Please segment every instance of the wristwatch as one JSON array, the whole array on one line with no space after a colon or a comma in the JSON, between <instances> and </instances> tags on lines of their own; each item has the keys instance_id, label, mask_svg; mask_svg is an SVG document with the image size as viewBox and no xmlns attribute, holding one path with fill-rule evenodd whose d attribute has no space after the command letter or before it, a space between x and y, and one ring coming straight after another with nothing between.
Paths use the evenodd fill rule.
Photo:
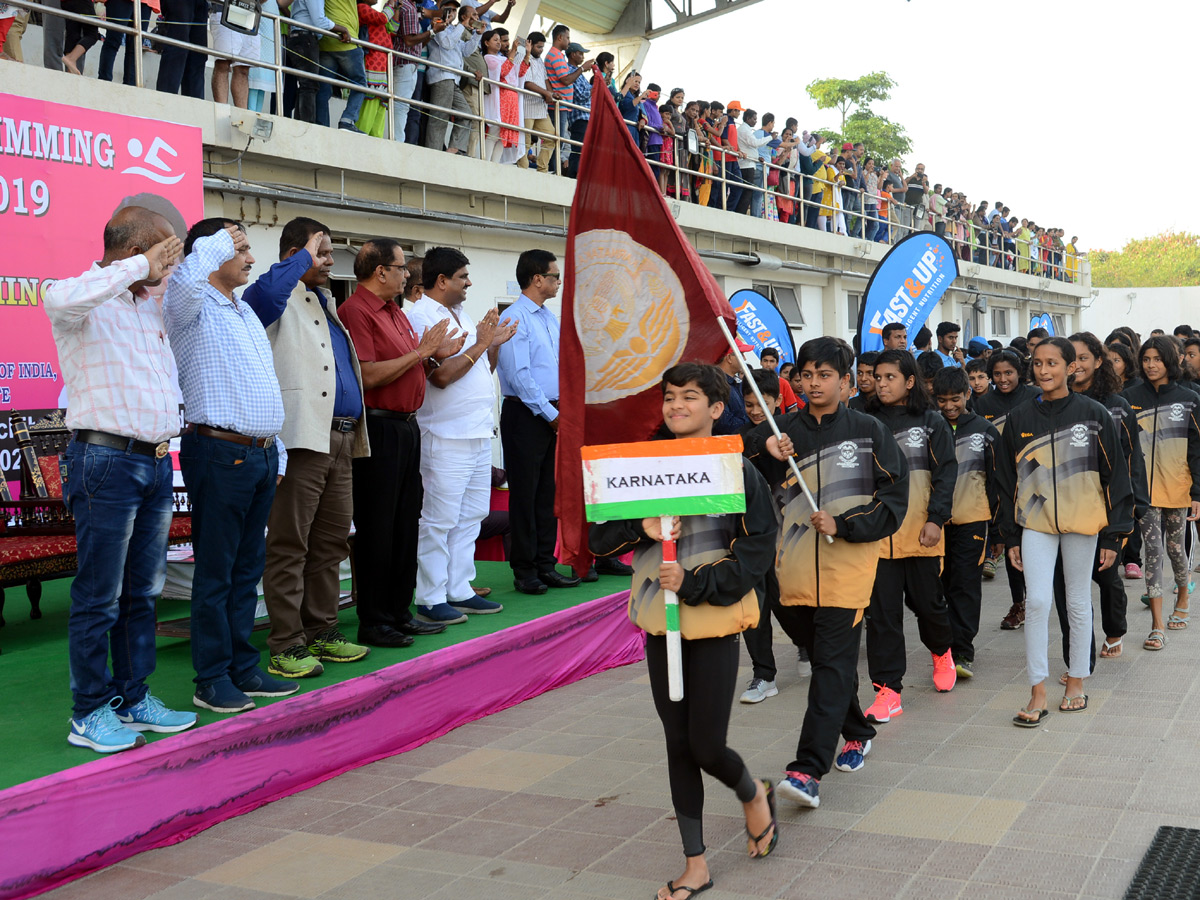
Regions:
<instances>
[{"instance_id":1,"label":"wristwatch","mask_svg":"<svg viewBox=\"0 0 1200 900\"><path fill-rule=\"evenodd\" d=\"M429 356L424 362L432 369L440 368L442 364L440 360L433 356Z\"/></svg>"}]
</instances>

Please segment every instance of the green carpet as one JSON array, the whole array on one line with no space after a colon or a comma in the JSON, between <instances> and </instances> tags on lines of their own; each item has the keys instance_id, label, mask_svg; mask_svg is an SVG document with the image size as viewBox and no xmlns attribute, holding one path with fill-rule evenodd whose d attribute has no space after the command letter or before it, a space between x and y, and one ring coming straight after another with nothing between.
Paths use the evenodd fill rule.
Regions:
<instances>
[{"instance_id":1,"label":"green carpet","mask_svg":"<svg viewBox=\"0 0 1200 900\"><path fill-rule=\"evenodd\" d=\"M42 601L43 619L30 620L23 588L8 588L4 614L8 624L0 630L0 681L6 701L0 708L0 729L4 748L0 756L0 789L97 759L98 753L69 745L66 740L71 709L67 649L67 627L70 579L46 582ZM322 676L297 681L304 693L398 663L446 646L507 628L629 587L628 577L602 576L598 582L534 597L515 592L508 563L480 562L475 584L494 588L489 598L505 605L500 614L470 617L466 623L451 626L441 635L417 638L411 647L403 649L374 648L368 658L352 664L326 664ZM149 681L153 693L173 708L198 711L200 726L228 717L195 708L190 701L194 689L189 640L159 637L157 643L157 669ZM188 604L183 601L161 601L158 613L160 621L188 616ZM354 608L342 611L340 625L353 641L359 624ZM263 664L266 668L266 630L254 631L253 642L264 651ZM259 706L287 699L255 698ZM171 736L146 734L149 741Z\"/></svg>"}]
</instances>

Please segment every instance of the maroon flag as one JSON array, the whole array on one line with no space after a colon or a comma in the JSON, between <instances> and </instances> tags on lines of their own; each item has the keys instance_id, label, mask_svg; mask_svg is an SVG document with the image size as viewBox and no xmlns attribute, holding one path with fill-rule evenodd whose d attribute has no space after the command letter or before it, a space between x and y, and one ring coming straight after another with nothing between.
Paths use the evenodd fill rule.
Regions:
<instances>
[{"instance_id":1,"label":"maroon flag","mask_svg":"<svg viewBox=\"0 0 1200 900\"><path fill-rule=\"evenodd\" d=\"M717 362L729 349L716 321L721 317L736 331L735 315L719 287L674 220L647 163L632 138L610 94L601 82L592 92L591 112L582 154L568 232L560 344L560 408L556 466L556 512L560 521L564 562L583 572L589 566L580 449L583 445L638 441L650 438L662 421L661 375L680 361Z\"/></svg>"}]
</instances>

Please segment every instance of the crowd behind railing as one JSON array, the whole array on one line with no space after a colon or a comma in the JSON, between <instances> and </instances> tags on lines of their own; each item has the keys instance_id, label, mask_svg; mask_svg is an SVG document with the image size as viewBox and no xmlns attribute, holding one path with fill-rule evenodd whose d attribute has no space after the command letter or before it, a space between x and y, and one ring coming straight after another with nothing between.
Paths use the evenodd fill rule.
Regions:
<instances>
[{"instance_id":1,"label":"crowd behind railing","mask_svg":"<svg viewBox=\"0 0 1200 900\"><path fill-rule=\"evenodd\" d=\"M575 178L589 118L592 90L608 89L666 196L677 200L891 245L915 230L933 230L952 243L960 260L1057 280L1078 281L1080 270L1077 236L1065 242L1065 230L1015 216L1003 202L972 201L962 192L930 180L922 163L906 174L899 159L878 159L860 142L826 148L826 137L800 129L798 119L788 117L780 130L776 116L732 102L689 100L683 88L663 90L632 69L618 83L615 56L605 51L591 59L564 24L520 39L503 27L515 0L386 0L381 8L348 0L255 0L253 8L231 4L212 12L206 0L147 0L135 17L133 0L42 0L0 0L0 44L6 57L21 59L20 38L32 10L42 18L44 66L82 73L85 55L104 31L98 77L112 81L117 53L125 45L123 81L134 86L145 84L143 51L160 56L155 88L163 92L205 99L205 57L214 57L210 88L213 100L328 126L334 92L347 95L337 128Z\"/></svg>"}]
</instances>

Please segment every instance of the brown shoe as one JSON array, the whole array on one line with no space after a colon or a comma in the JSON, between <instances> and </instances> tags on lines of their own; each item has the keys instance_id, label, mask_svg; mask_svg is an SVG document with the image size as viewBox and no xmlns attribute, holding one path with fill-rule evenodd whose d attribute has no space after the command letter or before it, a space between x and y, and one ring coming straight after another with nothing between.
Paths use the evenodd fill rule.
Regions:
<instances>
[{"instance_id":1,"label":"brown shoe","mask_svg":"<svg viewBox=\"0 0 1200 900\"><path fill-rule=\"evenodd\" d=\"M1013 604L1008 613L1001 621L1001 628L1004 630L1015 630L1019 628L1024 624L1025 616L1025 603L1022 602Z\"/></svg>"},{"instance_id":2,"label":"brown shoe","mask_svg":"<svg viewBox=\"0 0 1200 900\"><path fill-rule=\"evenodd\" d=\"M481 588L477 587L474 587L473 590L476 595L480 597L485 598L489 596L492 591L491 587L485 587Z\"/></svg>"}]
</instances>

